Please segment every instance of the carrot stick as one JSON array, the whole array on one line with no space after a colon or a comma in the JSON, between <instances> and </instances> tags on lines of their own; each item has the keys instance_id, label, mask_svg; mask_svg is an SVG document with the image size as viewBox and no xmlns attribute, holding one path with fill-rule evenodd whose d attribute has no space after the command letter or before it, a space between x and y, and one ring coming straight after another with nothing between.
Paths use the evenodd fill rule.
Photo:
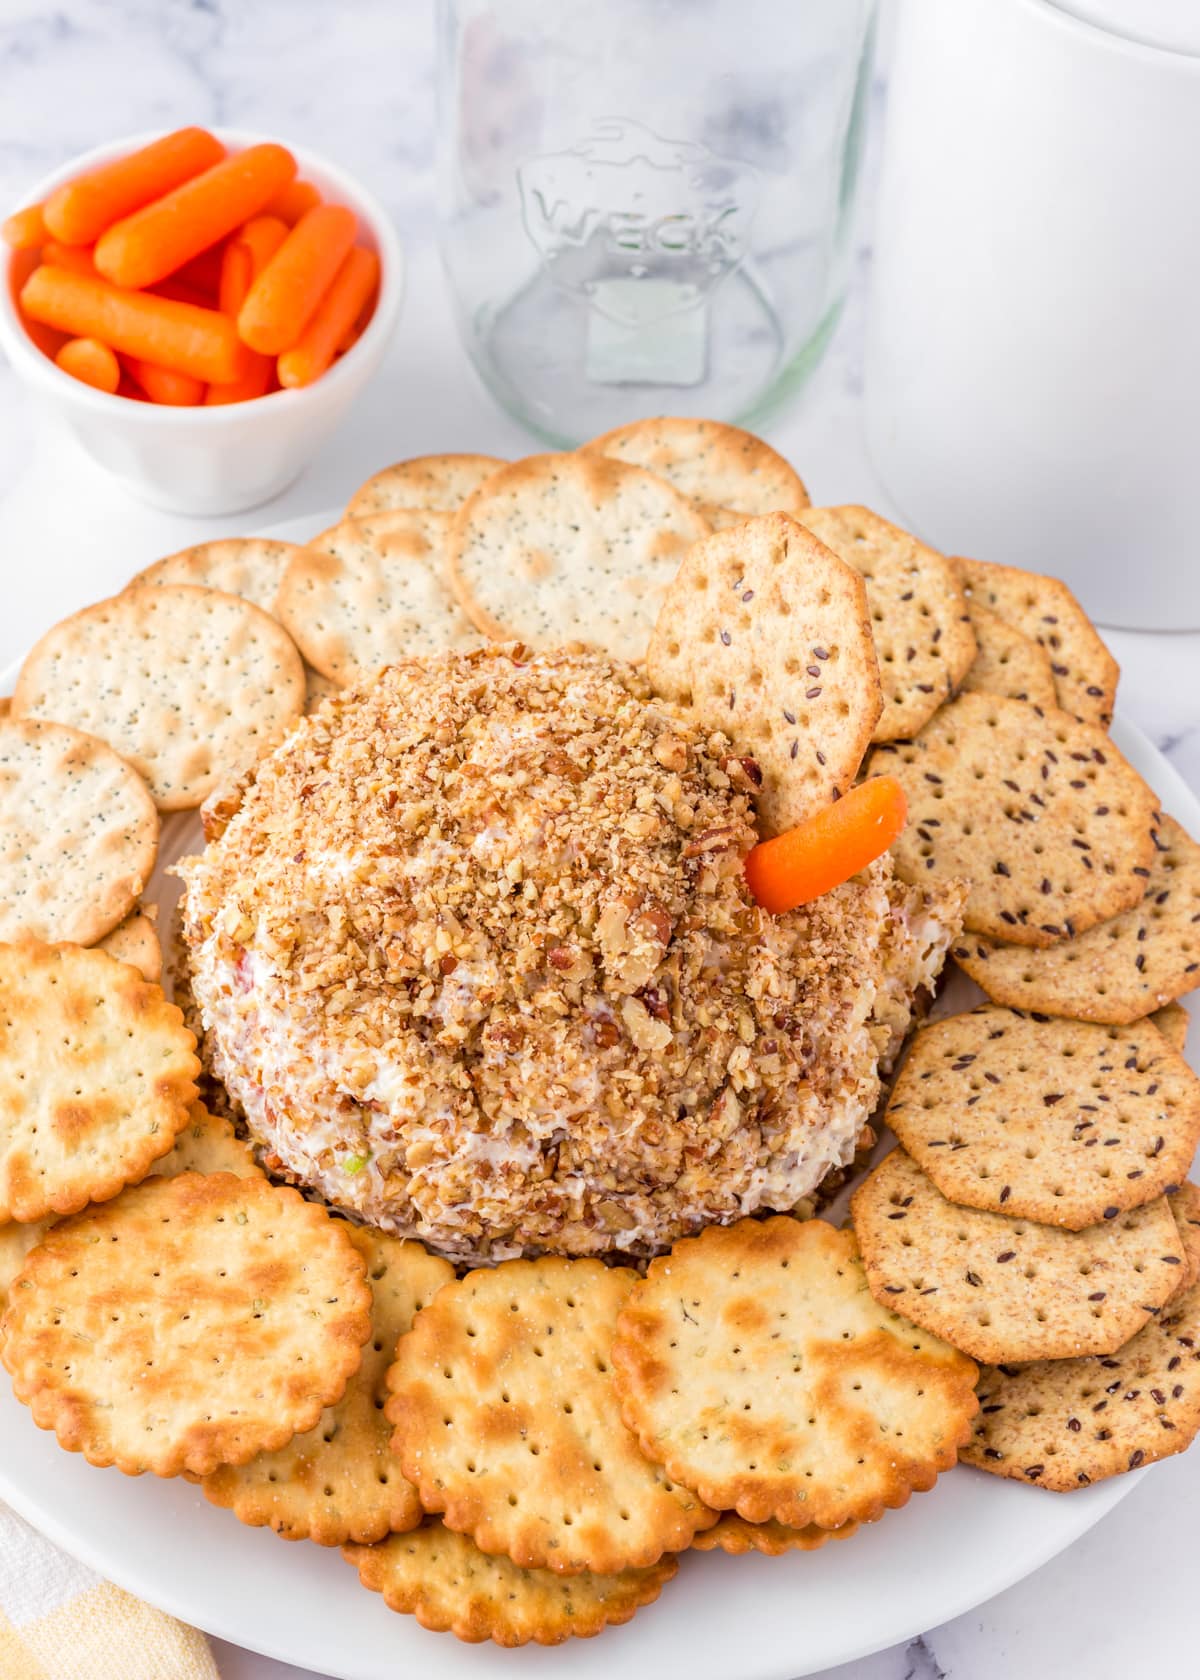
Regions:
<instances>
[{"instance_id":1,"label":"carrot stick","mask_svg":"<svg viewBox=\"0 0 1200 1680\"><path fill-rule=\"evenodd\" d=\"M96 264L102 275L117 285L136 289L154 284L226 236L248 218L258 213L296 173L294 156L282 146L264 142L231 156L108 228L96 244Z\"/></svg>"},{"instance_id":2,"label":"carrot stick","mask_svg":"<svg viewBox=\"0 0 1200 1680\"><path fill-rule=\"evenodd\" d=\"M96 389L112 394L117 391L121 373L120 365L116 356L109 346L92 338L73 338L63 345L55 358L58 367L76 379Z\"/></svg>"},{"instance_id":3,"label":"carrot stick","mask_svg":"<svg viewBox=\"0 0 1200 1680\"><path fill-rule=\"evenodd\" d=\"M236 317L253 282L288 236L288 226L279 218L265 215L251 219L226 242L218 291L219 305L224 312Z\"/></svg>"},{"instance_id":4,"label":"carrot stick","mask_svg":"<svg viewBox=\"0 0 1200 1680\"><path fill-rule=\"evenodd\" d=\"M142 293L126 293L103 282L44 265L32 272L19 295L22 307L29 317L75 336L95 337L120 351L201 379L228 383L243 374L246 354L238 341L233 323L219 312Z\"/></svg>"},{"instance_id":5,"label":"carrot stick","mask_svg":"<svg viewBox=\"0 0 1200 1680\"><path fill-rule=\"evenodd\" d=\"M176 275L172 275L147 290L147 295L159 297L189 304L195 307L211 310L218 308L215 292L202 290L182 280Z\"/></svg>"},{"instance_id":6,"label":"carrot stick","mask_svg":"<svg viewBox=\"0 0 1200 1680\"><path fill-rule=\"evenodd\" d=\"M238 317L238 330L243 341L262 354L277 355L297 342L353 245L357 221L352 211L342 207L321 205L308 212L294 228L253 285Z\"/></svg>"},{"instance_id":7,"label":"carrot stick","mask_svg":"<svg viewBox=\"0 0 1200 1680\"><path fill-rule=\"evenodd\" d=\"M130 376L152 402L167 406L197 406L204 401L205 383L197 378L134 356L126 356L125 367Z\"/></svg>"},{"instance_id":8,"label":"carrot stick","mask_svg":"<svg viewBox=\"0 0 1200 1680\"><path fill-rule=\"evenodd\" d=\"M58 188L45 202L45 220L51 235L65 243L84 244L93 242L112 224L218 163L225 155L224 145L203 128L187 127L166 135L131 154L104 163Z\"/></svg>"},{"instance_id":9,"label":"carrot stick","mask_svg":"<svg viewBox=\"0 0 1200 1680\"><path fill-rule=\"evenodd\" d=\"M289 227L295 225L306 214L322 202L319 191L311 182L295 178L267 207L267 213L284 221Z\"/></svg>"},{"instance_id":10,"label":"carrot stick","mask_svg":"<svg viewBox=\"0 0 1200 1680\"><path fill-rule=\"evenodd\" d=\"M70 246L51 239L42 248L42 261L50 266L67 269L75 273L97 278L92 246Z\"/></svg>"},{"instance_id":11,"label":"carrot stick","mask_svg":"<svg viewBox=\"0 0 1200 1680\"><path fill-rule=\"evenodd\" d=\"M224 247L221 242L208 247L173 272L170 278L188 286L215 299L218 287Z\"/></svg>"},{"instance_id":12,"label":"carrot stick","mask_svg":"<svg viewBox=\"0 0 1200 1680\"><path fill-rule=\"evenodd\" d=\"M19 210L8 217L0 230L6 243L14 249L26 249L40 247L48 237L43 215L43 205L35 204Z\"/></svg>"},{"instance_id":13,"label":"carrot stick","mask_svg":"<svg viewBox=\"0 0 1200 1680\"><path fill-rule=\"evenodd\" d=\"M881 776L867 780L799 826L753 847L744 864L747 883L756 902L771 913L781 913L815 899L845 881L885 852L902 831L907 816L904 789L894 776Z\"/></svg>"},{"instance_id":14,"label":"carrot stick","mask_svg":"<svg viewBox=\"0 0 1200 1680\"><path fill-rule=\"evenodd\" d=\"M205 395L205 404L210 407L255 399L267 393L275 366L273 358L250 353L250 366L241 379L225 384L210 384Z\"/></svg>"},{"instance_id":15,"label":"carrot stick","mask_svg":"<svg viewBox=\"0 0 1200 1680\"><path fill-rule=\"evenodd\" d=\"M379 261L374 251L356 246L350 252L297 343L279 356L277 372L281 385L285 388L308 385L321 376L331 364L343 336L354 324L376 285L379 272Z\"/></svg>"}]
</instances>

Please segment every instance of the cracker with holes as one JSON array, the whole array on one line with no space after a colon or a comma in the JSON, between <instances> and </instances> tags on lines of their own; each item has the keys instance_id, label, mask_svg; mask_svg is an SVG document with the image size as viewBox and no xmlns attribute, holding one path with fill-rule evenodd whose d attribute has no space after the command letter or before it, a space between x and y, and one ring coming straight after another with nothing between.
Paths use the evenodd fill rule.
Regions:
<instances>
[{"instance_id":1,"label":"cracker with holes","mask_svg":"<svg viewBox=\"0 0 1200 1680\"><path fill-rule=\"evenodd\" d=\"M604 1574L588 1572L565 1576L548 1569L522 1569L505 1556L485 1554L468 1536L453 1532L434 1516L417 1528L370 1546L346 1545L342 1555L357 1569L363 1586L380 1593L391 1610L414 1615L423 1628L450 1633L467 1643L492 1642L507 1649L528 1644L557 1645L572 1637L592 1637L608 1626L627 1623L638 1609L653 1602L678 1569L677 1559L669 1554L647 1568Z\"/></svg>"},{"instance_id":2,"label":"cracker with holes","mask_svg":"<svg viewBox=\"0 0 1200 1680\"><path fill-rule=\"evenodd\" d=\"M535 456L505 467L486 482L457 513L448 548L448 579L457 599L478 630L491 639L520 641L536 651L553 650L582 637L617 659L640 663L666 590L688 548L709 532L709 524L670 484L645 470L600 456L565 454Z\"/></svg>"},{"instance_id":3,"label":"cracker with holes","mask_svg":"<svg viewBox=\"0 0 1200 1680\"><path fill-rule=\"evenodd\" d=\"M136 969L148 983L157 983L161 980L163 965L162 951L153 919L157 906L151 905L148 910L138 907L98 943L99 948L116 959Z\"/></svg>"},{"instance_id":4,"label":"cracker with holes","mask_svg":"<svg viewBox=\"0 0 1200 1680\"><path fill-rule=\"evenodd\" d=\"M1147 1018L1163 1035L1176 1050L1183 1053L1186 1048L1190 1019L1187 1009L1181 1003L1173 1002L1165 1005L1151 1014Z\"/></svg>"},{"instance_id":5,"label":"cracker with holes","mask_svg":"<svg viewBox=\"0 0 1200 1680\"><path fill-rule=\"evenodd\" d=\"M313 1429L239 1467L223 1466L203 1479L206 1496L250 1526L269 1526L286 1540L308 1539L327 1546L353 1542L367 1545L415 1527L424 1515L415 1489L405 1478L389 1447L390 1428L383 1412L387 1374L400 1336L410 1330L413 1318L455 1274L449 1263L427 1253L421 1245L364 1228L347 1226L346 1235L363 1256L372 1292L372 1333L363 1350L362 1362L338 1403L324 1412Z\"/></svg>"},{"instance_id":6,"label":"cracker with holes","mask_svg":"<svg viewBox=\"0 0 1200 1680\"><path fill-rule=\"evenodd\" d=\"M715 531L743 522L747 518L777 511L799 517L810 504L803 482L784 458L756 435L730 425L698 418L660 417L636 421L614 429L583 445L581 453L605 456L650 470L672 484L705 518Z\"/></svg>"},{"instance_id":7,"label":"cracker with holes","mask_svg":"<svg viewBox=\"0 0 1200 1680\"><path fill-rule=\"evenodd\" d=\"M389 1379L388 1417L394 1427L392 1447L427 1510L443 1513L448 1527L471 1536L486 1553L505 1552L519 1567L573 1575L585 1570L608 1574L652 1565L665 1553L684 1549L716 1515L643 1456L621 1417L610 1365L610 1347L618 1313L636 1282L636 1273L592 1260L545 1257L474 1271L442 1290L400 1341Z\"/></svg>"},{"instance_id":8,"label":"cracker with holes","mask_svg":"<svg viewBox=\"0 0 1200 1680\"><path fill-rule=\"evenodd\" d=\"M957 570L947 558L863 506L811 508L798 517L819 540L864 577L883 694L883 709L873 734L875 741L910 739L929 721L940 705L956 691L976 658L977 646Z\"/></svg>"},{"instance_id":9,"label":"cracker with holes","mask_svg":"<svg viewBox=\"0 0 1200 1680\"><path fill-rule=\"evenodd\" d=\"M400 509L422 509L453 514L493 474L508 463L498 458L483 454L451 453L412 458L387 467L371 477L355 492L346 509L347 518L355 519Z\"/></svg>"},{"instance_id":10,"label":"cracker with holes","mask_svg":"<svg viewBox=\"0 0 1200 1680\"><path fill-rule=\"evenodd\" d=\"M998 614L974 599L969 604L970 621L977 641L977 654L961 684L963 691L981 692L1022 700L1045 709L1057 706L1057 693L1049 655L1037 641L1007 623Z\"/></svg>"},{"instance_id":11,"label":"cracker with holes","mask_svg":"<svg viewBox=\"0 0 1200 1680\"><path fill-rule=\"evenodd\" d=\"M901 781L908 799L908 825L892 849L897 871L908 882L965 878L971 883L964 916L966 929L1023 946L1048 946L1075 936L1141 901L1156 853L1157 802L1153 793L1100 729L1058 711L1044 712L1019 701L968 692L943 707L914 741L877 747L868 763L868 774L892 773Z\"/></svg>"},{"instance_id":12,"label":"cracker with holes","mask_svg":"<svg viewBox=\"0 0 1200 1680\"><path fill-rule=\"evenodd\" d=\"M734 1511L748 1522L837 1529L902 1505L954 1463L975 1411L975 1367L969 1359L872 1299L852 1231L836 1231L822 1221L776 1218L707 1229L653 1262L622 1310L612 1354L624 1416L647 1454L714 1508Z\"/></svg>"},{"instance_id":13,"label":"cracker with holes","mask_svg":"<svg viewBox=\"0 0 1200 1680\"><path fill-rule=\"evenodd\" d=\"M990 1005L934 1022L919 1031L892 1091L886 1118L901 1143L946 1198L957 1204L1078 1230L1153 1199L1185 1177L1200 1139L1200 1080L1156 1029L1143 1021L1123 1028L1031 1016Z\"/></svg>"},{"instance_id":14,"label":"cracker with holes","mask_svg":"<svg viewBox=\"0 0 1200 1680\"><path fill-rule=\"evenodd\" d=\"M82 610L54 627L37 643L23 664L14 696L14 715L57 720L101 738L143 775L161 812L195 807L232 770L274 746L303 712L305 693L303 663L291 638L273 618L239 597L187 584L135 589Z\"/></svg>"},{"instance_id":15,"label":"cracker with holes","mask_svg":"<svg viewBox=\"0 0 1200 1680\"><path fill-rule=\"evenodd\" d=\"M443 577L443 559L451 515L420 510L401 510L340 524L316 538L310 547L298 550L279 591L278 614L311 666L338 687L352 684L401 659L476 648L484 642L448 590Z\"/></svg>"},{"instance_id":16,"label":"cracker with holes","mask_svg":"<svg viewBox=\"0 0 1200 1680\"><path fill-rule=\"evenodd\" d=\"M342 685L330 679L307 664L305 668L306 689L305 714L311 714L327 699L340 692Z\"/></svg>"},{"instance_id":17,"label":"cracker with holes","mask_svg":"<svg viewBox=\"0 0 1200 1680\"><path fill-rule=\"evenodd\" d=\"M243 1177L264 1177L247 1140L239 1137L233 1122L227 1117L213 1114L198 1101L190 1109L186 1124L177 1135L172 1149L153 1165L152 1172L158 1176L177 1176L185 1172L213 1173L224 1172Z\"/></svg>"},{"instance_id":18,"label":"cracker with holes","mask_svg":"<svg viewBox=\"0 0 1200 1680\"><path fill-rule=\"evenodd\" d=\"M1168 1201L1180 1235L1184 1258L1181 1281L1176 1290L1177 1295L1192 1287L1200 1278L1200 1187L1190 1181L1186 1181L1168 1194Z\"/></svg>"},{"instance_id":19,"label":"cracker with holes","mask_svg":"<svg viewBox=\"0 0 1200 1680\"><path fill-rule=\"evenodd\" d=\"M52 1227L12 1285L2 1354L17 1397L29 1406L37 1426L55 1432L61 1445L98 1466L114 1465L129 1474L206 1474L221 1463L241 1464L314 1425L324 1408L340 1399L370 1330L370 1292L361 1255L338 1222L293 1190L227 1173L152 1178L111 1202Z\"/></svg>"},{"instance_id":20,"label":"cracker with holes","mask_svg":"<svg viewBox=\"0 0 1200 1680\"><path fill-rule=\"evenodd\" d=\"M864 580L803 527L784 515L772 514L711 536L689 553L669 589L647 653L647 673L658 694L691 707L707 727L725 732L743 749L753 753L764 777L757 804L767 832L778 832L800 822L844 793L851 785L880 714L882 701Z\"/></svg>"},{"instance_id":21,"label":"cracker with holes","mask_svg":"<svg viewBox=\"0 0 1200 1680\"><path fill-rule=\"evenodd\" d=\"M1058 579L997 564L956 557L954 561L972 604L980 603L1023 634L1037 641L1049 654L1059 708L1106 729L1111 722L1120 668L1069 587Z\"/></svg>"},{"instance_id":22,"label":"cracker with holes","mask_svg":"<svg viewBox=\"0 0 1200 1680\"><path fill-rule=\"evenodd\" d=\"M1178 1230L1165 1196L1077 1232L950 1203L903 1149L896 1149L877 1166L852 1197L852 1217L874 1296L982 1362L1053 1359L1113 1351L1154 1317L1175 1290L1184 1261Z\"/></svg>"},{"instance_id":23,"label":"cracker with holes","mask_svg":"<svg viewBox=\"0 0 1200 1680\"><path fill-rule=\"evenodd\" d=\"M91 944L109 934L130 913L154 869L160 822L146 786L136 771L100 740L63 725L6 717L0 720L0 939L33 938Z\"/></svg>"},{"instance_id":24,"label":"cracker with holes","mask_svg":"<svg viewBox=\"0 0 1200 1680\"><path fill-rule=\"evenodd\" d=\"M811 1523L803 1527L791 1527L773 1520L757 1523L747 1521L735 1512L725 1511L713 1527L697 1535L692 1549L706 1551L721 1550L730 1555L753 1553L773 1557L781 1556L793 1551L814 1551L831 1540L850 1538L859 1528L859 1523L851 1521L836 1529L827 1529Z\"/></svg>"},{"instance_id":25,"label":"cracker with holes","mask_svg":"<svg viewBox=\"0 0 1200 1680\"><path fill-rule=\"evenodd\" d=\"M194 545L157 561L136 574L125 588L158 587L183 584L204 587L240 597L275 617L277 595L287 566L300 550L298 545L281 540L255 537L218 539Z\"/></svg>"},{"instance_id":26,"label":"cracker with holes","mask_svg":"<svg viewBox=\"0 0 1200 1680\"><path fill-rule=\"evenodd\" d=\"M1200 986L1200 847L1173 818L1163 815L1143 884L1144 894L1136 904L1084 932L1039 951L976 935L965 935L952 950L957 964L996 1002L1045 1013L1114 1024L1130 1023Z\"/></svg>"},{"instance_id":27,"label":"cracker with holes","mask_svg":"<svg viewBox=\"0 0 1200 1680\"><path fill-rule=\"evenodd\" d=\"M1006 1365L984 1370L979 1383L980 1410L971 1439L960 1454L964 1461L990 1473L1064 1493L1158 1461L1188 1448L1200 1429L1200 1285L1189 1290L1112 1355Z\"/></svg>"},{"instance_id":28,"label":"cracker with holes","mask_svg":"<svg viewBox=\"0 0 1200 1680\"><path fill-rule=\"evenodd\" d=\"M97 950L28 941L0 947L0 1217L28 1221L77 1212L89 1201L104 1200L143 1176L172 1146L195 1099L199 1061L179 1010L132 968Z\"/></svg>"}]
</instances>

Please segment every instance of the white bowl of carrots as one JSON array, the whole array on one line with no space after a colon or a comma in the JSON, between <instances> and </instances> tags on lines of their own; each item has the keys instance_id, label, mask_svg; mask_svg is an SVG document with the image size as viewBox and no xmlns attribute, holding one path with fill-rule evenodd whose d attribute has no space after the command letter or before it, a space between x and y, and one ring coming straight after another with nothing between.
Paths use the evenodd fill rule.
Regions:
<instances>
[{"instance_id":1,"label":"white bowl of carrots","mask_svg":"<svg viewBox=\"0 0 1200 1680\"><path fill-rule=\"evenodd\" d=\"M315 154L237 130L186 128L167 135L135 135L95 149L43 180L2 226L9 250L7 284L0 288L0 343L20 377L61 416L88 452L143 500L177 513L232 513L270 499L297 476L377 369L397 322L404 287L401 245L382 206L365 189Z\"/></svg>"}]
</instances>

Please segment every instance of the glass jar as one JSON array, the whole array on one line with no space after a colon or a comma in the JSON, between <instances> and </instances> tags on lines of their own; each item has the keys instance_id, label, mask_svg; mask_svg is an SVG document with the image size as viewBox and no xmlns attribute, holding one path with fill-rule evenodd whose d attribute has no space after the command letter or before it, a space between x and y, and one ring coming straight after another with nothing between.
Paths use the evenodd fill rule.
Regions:
<instances>
[{"instance_id":1,"label":"glass jar","mask_svg":"<svg viewBox=\"0 0 1200 1680\"><path fill-rule=\"evenodd\" d=\"M869 88L875 0L438 0L439 219L442 254L461 336L483 381L508 411L555 446L572 446L614 425L664 412L752 422L807 378L833 333L848 279L850 230Z\"/></svg>"}]
</instances>

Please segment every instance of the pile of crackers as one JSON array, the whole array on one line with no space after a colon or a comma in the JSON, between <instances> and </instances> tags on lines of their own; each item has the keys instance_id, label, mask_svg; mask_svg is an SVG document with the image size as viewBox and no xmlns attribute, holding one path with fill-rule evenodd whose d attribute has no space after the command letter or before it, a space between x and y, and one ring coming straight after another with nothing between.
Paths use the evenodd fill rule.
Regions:
<instances>
[{"instance_id":1,"label":"pile of crackers","mask_svg":"<svg viewBox=\"0 0 1200 1680\"><path fill-rule=\"evenodd\" d=\"M814 508L791 466L757 437L713 422L663 419L620 428L578 451L507 463L483 455L429 455L378 472L309 546L231 538L173 554L49 632L27 658L0 730L0 1281L4 1362L37 1423L95 1464L193 1479L244 1522L337 1548L391 1607L468 1640L551 1644L625 1621L660 1594L688 1548L779 1556L845 1538L932 1483L958 1460L1052 1490L1073 1489L1181 1450L1200 1429L1200 1192L1186 1178L1200 1135L1200 1084L1183 1059L1184 994L1200 983L1200 851L1109 740L1118 669L1071 592L1057 580L940 554L866 508ZM397 658L474 649L495 638L548 650L581 639L645 667L652 686L754 755L763 832L786 829L879 770L900 777L911 814L893 861L905 880L965 883L966 909L953 957L989 1001L918 1030L881 1117L899 1141L855 1190L849 1228L784 1215L703 1230L639 1271L550 1255L467 1272L272 1183L235 1127L200 1104L195 1039L162 991L162 950L146 893L164 815L211 803L311 708Z\"/></svg>"}]
</instances>

